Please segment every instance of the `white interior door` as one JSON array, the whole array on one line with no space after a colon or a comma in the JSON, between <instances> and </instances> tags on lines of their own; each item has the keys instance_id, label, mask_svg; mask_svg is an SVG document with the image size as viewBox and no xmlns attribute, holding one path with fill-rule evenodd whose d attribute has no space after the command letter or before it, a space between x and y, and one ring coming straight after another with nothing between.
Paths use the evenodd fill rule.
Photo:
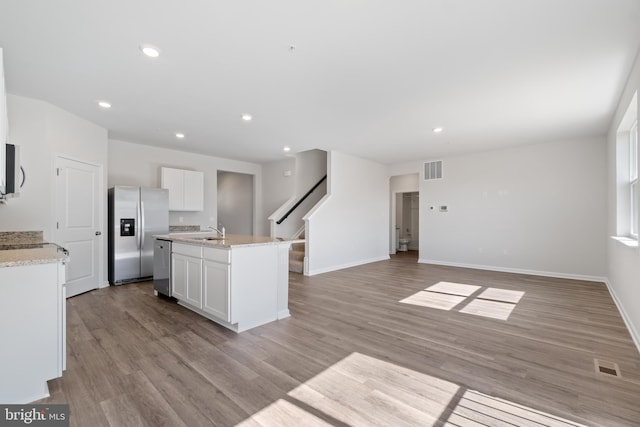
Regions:
<instances>
[{"instance_id":1,"label":"white interior door","mask_svg":"<svg viewBox=\"0 0 640 427\"><path fill-rule=\"evenodd\" d=\"M99 221L100 207L100 166L85 163L60 157L56 159L57 174L56 181L57 201L56 205L57 215L57 242L69 251L70 261L66 267L66 282L67 298L99 287L99 252L101 237L101 225Z\"/></svg>"}]
</instances>

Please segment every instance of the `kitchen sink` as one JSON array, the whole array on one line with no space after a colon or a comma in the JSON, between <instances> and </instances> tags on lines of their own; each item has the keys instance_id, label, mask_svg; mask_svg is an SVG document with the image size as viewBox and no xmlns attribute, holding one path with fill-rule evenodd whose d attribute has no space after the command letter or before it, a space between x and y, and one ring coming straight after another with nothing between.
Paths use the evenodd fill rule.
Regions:
<instances>
[{"instance_id":1,"label":"kitchen sink","mask_svg":"<svg viewBox=\"0 0 640 427\"><path fill-rule=\"evenodd\" d=\"M222 238L215 234L210 231L204 231L202 232L184 232L170 233L170 236L174 236L177 237L191 240L206 241L210 241L225 240Z\"/></svg>"}]
</instances>

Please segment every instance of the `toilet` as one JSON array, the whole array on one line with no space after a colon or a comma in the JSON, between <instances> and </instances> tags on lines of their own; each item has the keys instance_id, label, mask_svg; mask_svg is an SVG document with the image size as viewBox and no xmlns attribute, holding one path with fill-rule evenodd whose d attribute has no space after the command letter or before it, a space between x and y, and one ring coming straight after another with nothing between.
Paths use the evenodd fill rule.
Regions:
<instances>
[{"instance_id":1,"label":"toilet","mask_svg":"<svg viewBox=\"0 0 640 427\"><path fill-rule=\"evenodd\" d=\"M398 242L399 244L398 251L408 251L408 247L410 240L409 238L400 238Z\"/></svg>"}]
</instances>

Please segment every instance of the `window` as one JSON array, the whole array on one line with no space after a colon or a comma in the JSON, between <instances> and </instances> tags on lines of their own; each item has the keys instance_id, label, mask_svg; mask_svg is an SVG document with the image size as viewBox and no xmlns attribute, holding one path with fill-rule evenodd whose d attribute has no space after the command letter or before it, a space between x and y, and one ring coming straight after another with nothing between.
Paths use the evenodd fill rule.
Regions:
<instances>
[{"instance_id":1,"label":"window","mask_svg":"<svg viewBox=\"0 0 640 427\"><path fill-rule=\"evenodd\" d=\"M640 190L638 186L638 159L640 154L638 150L638 97L637 91L633 96L629 105L618 126L616 137L616 230L615 239L630 247L638 247L639 240L639 210L638 201Z\"/></svg>"},{"instance_id":2,"label":"window","mask_svg":"<svg viewBox=\"0 0 640 427\"><path fill-rule=\"evenodd\" d=\"M629 202L631 207L630 218L630 235L638 240L638 157L638 126L637 119L632 126L629 133L629 184L630 197Z\"/></svg>"}]
</instances>

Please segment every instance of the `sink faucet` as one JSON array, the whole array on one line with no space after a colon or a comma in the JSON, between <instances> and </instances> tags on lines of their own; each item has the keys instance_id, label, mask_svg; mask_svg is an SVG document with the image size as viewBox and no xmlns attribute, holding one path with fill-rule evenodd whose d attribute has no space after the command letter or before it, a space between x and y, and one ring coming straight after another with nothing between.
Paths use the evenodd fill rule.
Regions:
<instances>
[{"instance_id":1,"label":"sink faucet","mask_svg":"<svg viewBox=\"0 0 640 427\"><path fill-rule=\"evenodd\" d=\"M221 230L219 230L216 228L212 226L209 226L208 228L218 233L223 238L221 239L225 239L226 234L225 231L225 227L223 226L222 225Z\"/></svg>"}]
</instances>

